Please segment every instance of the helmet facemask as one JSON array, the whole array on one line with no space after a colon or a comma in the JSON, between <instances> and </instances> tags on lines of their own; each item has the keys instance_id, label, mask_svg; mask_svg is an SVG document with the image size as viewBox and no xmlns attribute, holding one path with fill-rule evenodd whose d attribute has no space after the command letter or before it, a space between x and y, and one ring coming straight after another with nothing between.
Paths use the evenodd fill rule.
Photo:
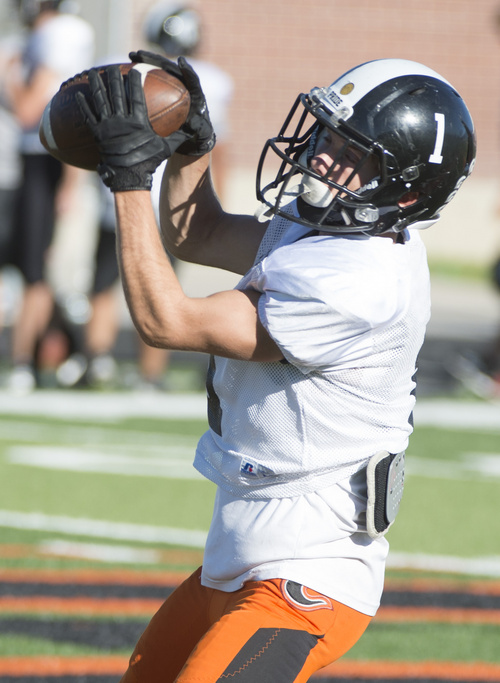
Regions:
<instances>
[{"instance_id":1,"label":"helmet facemask","mask_svg":"<svg viewBox=\"0 0 500 683\"><path fill-rule=\"evenodd\" d=\"M300 161L305 166L302 183L302 191L298 197L298 206L299 214L315 219L326 231L330 228L341 229L346 232L359 231L378 218L378 209L369 201L381 181L381 164L382 158L375 147L368 142L357 139L338 126L334 127L324 122L319 124L312 136L307 153L303 153Z\"/></svg>"},{"instance_id":2,"label":"helmet facemask","mask_svg":"<svg viewBox=\"0 0 500 683\"><path fill-rule=\"evenodd\" d=\"M296 220L306 226L328 232L359 233L372 228L373 221L378 218L378 210L369 200L381 181L383 152L368 140L355 134L339 121L334 121L310 95L301 95L297 100L278 136L268 141L262 155L258 171L258 197L272 211L267 214L280 214L281 207L296 197L299 216ZM260 190L260 185L265 158L271 150L281 159L281 165L274 180ZM302 115L298 114L303 107Z\"/></svg>"}]
</instances>

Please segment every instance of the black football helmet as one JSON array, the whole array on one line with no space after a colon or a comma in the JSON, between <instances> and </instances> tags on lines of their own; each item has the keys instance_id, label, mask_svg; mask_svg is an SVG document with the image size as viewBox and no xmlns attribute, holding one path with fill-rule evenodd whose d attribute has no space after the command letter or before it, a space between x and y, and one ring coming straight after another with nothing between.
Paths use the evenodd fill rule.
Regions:
<instances>
[{"instance_id":1,"label":"black football helmet","mask_svg":"<svg viewBox=\"0 0 500 683\"><path fill-rule=\"evenodd\" d=\"M168 56L175 57L192 55L198 48L201 36L201 21L198 12L182 1L160 0L151 9L146 16L143 27L144 35L149 42L161 47Z\"/></svg>"},{"instance_id":2,"label":"black football helmet","mask_svg":"<svg viewBox=\"0 0 500 683\"><path fill-rule=\"evenodd\" d=\"M440 211L453 197L474 167L476 148L474 128L471 116L462 98L443 77L421 64L400 59L382 59L363 64L347 72L328 87L315 89L298 97L278 136L267 141L261 156L257 173L257 197L262 202L261 221L278 214L312 228L334 233L364 233L374 235L390 232L399 232L410 226L424 228L436 221ZM330 135L340 136L341 143L329 171L322 176L311 169L309 163L314 155L317 139L326 128ZM342 163L342 157L354 151L358 164L347 180L340 184L328 178L328 173ZM378 171L363 187L352 189L352 179L368 163ZM264 183L276 154L280 165L272 182ZM293 198L297 199L298 218L283 208Z\"/></svg>"}]
</instances>

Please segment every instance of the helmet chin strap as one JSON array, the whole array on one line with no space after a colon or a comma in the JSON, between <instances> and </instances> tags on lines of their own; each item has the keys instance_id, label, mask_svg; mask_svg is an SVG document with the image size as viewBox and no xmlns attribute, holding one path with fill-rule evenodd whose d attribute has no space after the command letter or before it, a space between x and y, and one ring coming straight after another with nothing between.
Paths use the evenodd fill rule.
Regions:
<instances>
[{"instance_id":1,"label":"helmet chin strap","mask_svg":"<svg viewBox=\"0 0 500 683\"><path fill-rule=\"evenodd\" d=\"M332 201L331 191L323 182L304 173L298 183L286 188L282 195L283 199L290 200L290 198L296 199L300 197L308 204L316 208L326 208ZM272 217L272 211L268 205L262 203L255 212L255 216L260 222L264 222L268 220ZM306 162L308 152L306 151L300 156L300 163L304 165Z\"/></svg>"},{"instance_id":2,"label":"helmet chin strap","mask_svg":"<svg viewBox=\"0 0 500 683\"><path fill-rule=\"evenodd\" d=\"M331 204L332 200L331 190L324 183L313 177L305 175L300 185L300 192L298 193L307 204L319 208L325 208Z\"/></svg>"},{"instance_id":3,"label":"helmet chin strap","mask_svg":"<svg viewBox=\"0 0 500 683\"><path fill-rule=\"evenodd\" d=\"M304 174L299 185L293 188L296 192L296 196L301 196L304 202L312 206L319 208L326 208L332 201L332 196L330 188L321 181L311 176ZM308 150L305 150L298 161L303 166L308 166Z\"/></svg>"}]
</instances>

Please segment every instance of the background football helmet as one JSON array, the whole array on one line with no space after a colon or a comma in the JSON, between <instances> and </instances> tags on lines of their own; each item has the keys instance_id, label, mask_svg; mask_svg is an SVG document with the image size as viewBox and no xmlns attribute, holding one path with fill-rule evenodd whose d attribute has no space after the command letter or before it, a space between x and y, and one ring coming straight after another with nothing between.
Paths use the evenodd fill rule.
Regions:
<instances>
[{"instance_id":1,"label":"background football helmet","mask_svg":"<svg viewBox=\"0 0 500 683\"><path fill-rule=\"evenodd\" d=\"M169 0L162 0L153 6L146 16L143 27L145 36L148 41L161 47L167 55L174 57L192 55L198 47L201 35L201 22L199 14L190 6L181 2L173 2Z\"/></svg>"},{"instance_id":2,"label":"background football helmet","mask_svg":"<svg viewBox=\"0 0 500 683\"><path fill-rule=\"evenodd\" d=\"M257 172L257 196L264 206L264 220L276 213L311 227L334 233L363 233L375 235L387 232L399 232L410 226L425 228L439 218L439 211L451 200L473 168L476 150L474 127L470 114L463 100L453 87L437 73L421 64L405 60L383 59L363 64L347 72L327 88L316 88L298 97L278 136L268 140L262 153ZM379 169L376 176L361 188L349 189L349 180L341 185L311 170L308 163L313 156L318 136L325 127L340 137L342 144L331 168L342 162L342 156L354 149L359 160L354 175L366 162ZM267 169L276 159L277 154L281 163L273 181L263 184ZM298 218L282 208L291 198L297 198Z\"/></svg>"}]
</instances>

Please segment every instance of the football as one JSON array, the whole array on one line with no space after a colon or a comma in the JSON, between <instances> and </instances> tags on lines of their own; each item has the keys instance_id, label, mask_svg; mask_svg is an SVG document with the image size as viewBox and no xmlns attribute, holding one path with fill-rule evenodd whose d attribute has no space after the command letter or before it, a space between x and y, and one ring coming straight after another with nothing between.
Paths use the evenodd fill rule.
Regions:
<instances>
[{"instance_id":1,"label":"football","mask_svg":"<svg viewBox=\"0 0 500 683\"><path fill-rule=\"evenodd\" d=\"M52 156L67 164L89 170L95 170L100 160L97 148L91 132L86 124L75 96L77 92L81 92L86 96L90 95L90 87L86 71L63 83L45 109L41 122L39 133L42 144ZM149 119L154 130L158 135L165 137L179 129L186 120L190 105L190 95L183 83L175 77L156 67L146 64L120 64L121 73L126 74L133 68L141 72ZM106 85L106 74L102 66L101 74Z\"/></svg>"}]
</instances>

